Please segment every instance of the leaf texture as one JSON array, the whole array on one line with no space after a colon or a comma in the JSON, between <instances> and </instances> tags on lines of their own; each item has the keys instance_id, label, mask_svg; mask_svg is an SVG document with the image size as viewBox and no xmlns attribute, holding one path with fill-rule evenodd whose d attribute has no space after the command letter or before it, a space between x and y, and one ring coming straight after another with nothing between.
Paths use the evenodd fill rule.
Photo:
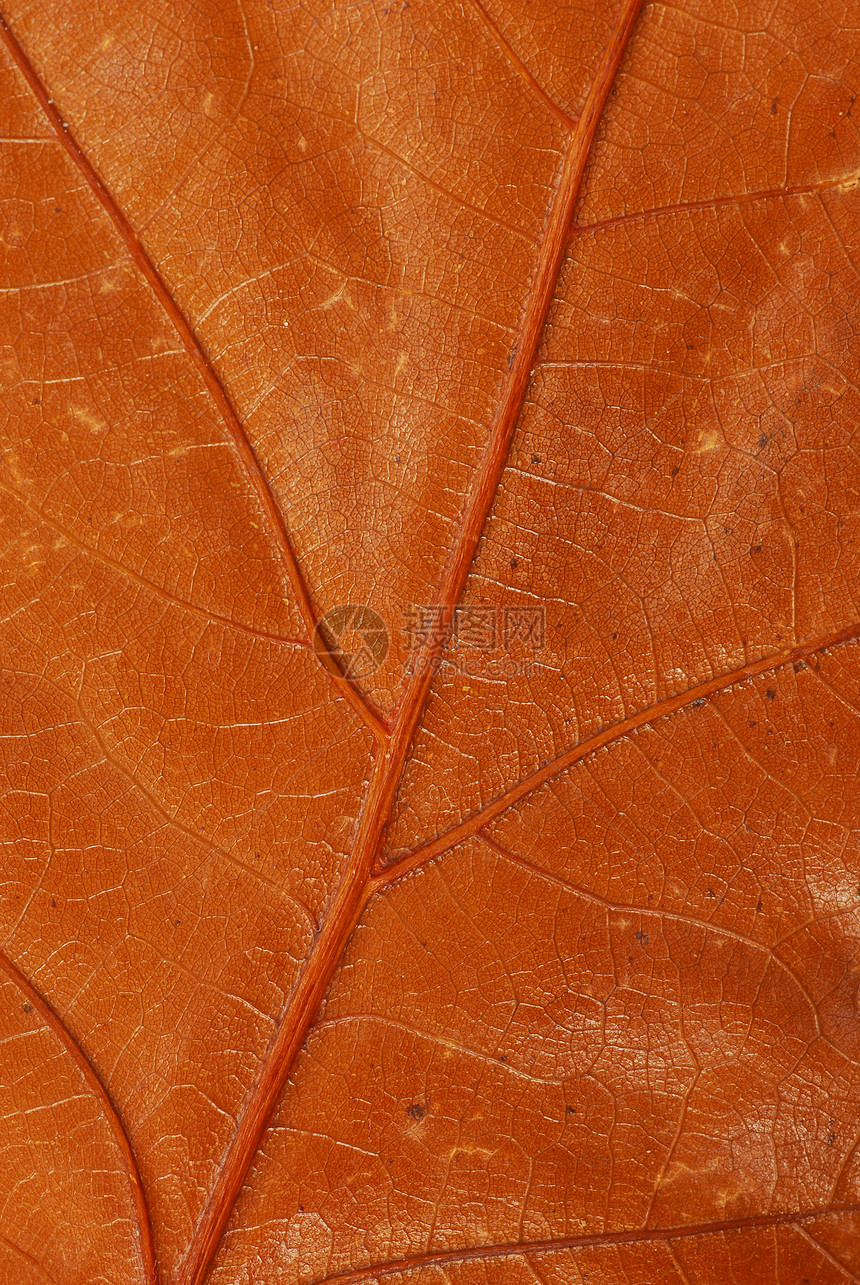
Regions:
<instances>
[{"instance_id":1,"label":"leaf texture","mask_svg":"<svg viewBox=\"0 0 860 1285\"><path fill-rule=\"evenodd\" d=\"M250 0L79 4L6 0L0 51L2 682L0 1282L311 1285L404 1281L404 1285L836 1285L860 1279L860 819L855 786L860 738L860 465L857 458L860 30L854 7L831 0L575 0ZM353 671L330 633L349 603L376 613L370 663ZM492 645L469 645L466 621L497 622ZM436 623L410 637L416 611Z\"/></svg>"}]
</instances>

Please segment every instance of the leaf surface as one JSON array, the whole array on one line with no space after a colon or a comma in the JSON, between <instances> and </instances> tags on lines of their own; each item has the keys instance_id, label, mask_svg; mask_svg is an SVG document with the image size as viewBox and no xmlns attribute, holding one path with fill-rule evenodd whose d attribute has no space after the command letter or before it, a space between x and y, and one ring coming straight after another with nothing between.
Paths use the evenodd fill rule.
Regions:
<instances>
[{"instance_id":1,"label":"leaf surface","mask_svg":"<svg viewBox=\"0 0 860 1285\"><path fill-rule=\"evenodd\" d=\"M829 0L533 3L328 0L56 5L8 1L0 33L3 661L2 1099L0 1281L247 1285L331 1282L836 1285L860 1274L860 920L858 839L860 467L857 459L860 32L852 9Z\"/></svg>"}]
</instances>

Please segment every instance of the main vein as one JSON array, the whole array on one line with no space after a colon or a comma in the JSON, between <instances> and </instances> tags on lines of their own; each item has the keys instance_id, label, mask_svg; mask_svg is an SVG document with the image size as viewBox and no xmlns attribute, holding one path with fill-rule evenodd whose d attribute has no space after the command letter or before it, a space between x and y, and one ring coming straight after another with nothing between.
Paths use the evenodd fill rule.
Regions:
<instances>
[{"instance_id":1,"label":"main vein","mask_svg":"<svg viewBox=\"0 0 860 1285\"><path fill-rule=\"evenodd\" d=\"M362 909L412 741L425 706L444 639L436 635L416 654L389 740L377 755L347 868L323 919L314 949L307 960L283 1014L267 1056L247 1098L218 1175L179 1271L177 1285L202 1285L275 1108ZM462 593L506 463L511 438L518 419L564 255L570 224L597 126L644 0L623 0L618 21L602 57L582 111L571 134L550 208L517 338L514 357L502 387L499 405L489 428L487 444L472 481L457 538L442 569L435 603L448 627Z\"/></svg>"},{"instance_id":2,"label":"main vein","mask_svg":"<svg viewBox=\"0 0 860 1285\"><path fill-rule=\"evenodd\" d=\"M346 871L330 902L313 949L279 1021L277 1032L247 1100L178 1274L177 1285L202 1285L271 1117L364 904L406 759L422 714L444 640L436 636L415 657L390 737L378 714L340 671L331 670L335 685L377 736L378 752ZM561 172L550 208L510 367L488 435L488 441L465 504L459 535L443 567L435 601L448 626L463 592L503 471L564 255L570 224L597 126L644 0L623 0L618 20L602 57L582 112L572 129ZM290 542L286 524L256 454L222 384L202 346L129 221L71 133L14 34L0 14L0 37L30 86L56 134L111 219L139 270L146 278L208 388L270 524L308 634L317 627L313 605Z\"/></svg>"}]
</instances>

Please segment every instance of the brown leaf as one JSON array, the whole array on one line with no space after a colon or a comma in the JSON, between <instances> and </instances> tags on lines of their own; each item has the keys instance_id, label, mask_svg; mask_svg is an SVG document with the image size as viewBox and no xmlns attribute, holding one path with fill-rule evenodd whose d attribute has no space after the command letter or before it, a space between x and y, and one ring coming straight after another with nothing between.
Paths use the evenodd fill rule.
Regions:
<instances>
[{"instance_id":1,"label":"brown leaf","mask_svg":"<svg viewBox=\"0 0 860 1285\"><path fill-rule=\"evenodd\" d=\"M276 1285L398 1281L468 1285L838 1285L860 1273L860 865L858 845L860 466L857 458L860 31L852 8L829 0L645 2L252 0L71 6L10 0L0 34L3 653L0 1277L4 1284Z\"/></svg>"}]
</instances>

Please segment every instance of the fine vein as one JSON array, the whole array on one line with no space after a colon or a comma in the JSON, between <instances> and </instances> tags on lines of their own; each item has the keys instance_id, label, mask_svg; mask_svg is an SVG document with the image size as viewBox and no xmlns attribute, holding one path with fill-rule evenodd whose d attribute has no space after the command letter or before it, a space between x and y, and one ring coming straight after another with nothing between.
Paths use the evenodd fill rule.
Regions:
<instances>
[{"instance_id":1,"label":"fine vein","mask_svg":"<svg viewBox=\"0 0 860 1285\"><path fill-rule=\"evenodd\" d=\"M0 13L0 39L27 82L59 140L111 220L138 269L146 279L199 373L217 408L271 529L309 639L314 637L317 621L309 590L292 547L285 519L251 442L223 385L201 343L127 217L69 129L36 71L4 17ZM382 719L356 687L341 671L327 649L321 647L314 652L342 696L382 743L387 739L387 730Z\"/></svg>"},{"instance_id":2,"label":"fine vein","mask_svg":"<svg viewBox=\"0 0 860 1285\"><path fill-rule=\"evenodd\" d=\"M0 973L15 985L70 1055L100 1107L121 1153L130 1185L138 1223L140 1247L146 1285L157 1285L158 1280L151 1225L143 1187L132 1146L121 1119L102 1081L76 1040L57 1014L41 994L8 957L0 951Z\"/></svg>"},{"instance_id":3,"label":"fine vein","mask_svg":"<svg viewBox=\"0 0 860 1285\"><path fill-rule=\"evenodd\" d=\"M481 0L469 0L472 6L506 59L532 92L564 127L570 130L575 127L575 120L550 96L510 44L488 12Z\"/></svg>"},{"instance_id":4,"label":"fine vein","mask_svg":"<svg viewBox=\"0 0 860 1285\"><path fill-rule=\"evenodd\" d=\"M718 209L774 200L816 195L857 185L859 175L853 171L820 182L711 197L696 201L677 203L623 214L589 224L578 224L571 228L569 236L571 244L583 236L608 230L618 226L681 214L714 211Z\"/></svg>"},{"instance_id":5,"label":"fine vein","mask_svg":"<svg viewBox=\"0 0 860 1285\"><path fill-rule=\"evenodd\" d=\"M135 583L166 603L199 616L210 623L243 633L259 640L289 647L308 649L309 643L305 638L293 638L266 631L214 611L171 593L162 586L152 581L95 546L88 544L20 492L0 480L0 490L16 501L69 542L77 551L98 561Z\"/></svg>"}]
</instances>

